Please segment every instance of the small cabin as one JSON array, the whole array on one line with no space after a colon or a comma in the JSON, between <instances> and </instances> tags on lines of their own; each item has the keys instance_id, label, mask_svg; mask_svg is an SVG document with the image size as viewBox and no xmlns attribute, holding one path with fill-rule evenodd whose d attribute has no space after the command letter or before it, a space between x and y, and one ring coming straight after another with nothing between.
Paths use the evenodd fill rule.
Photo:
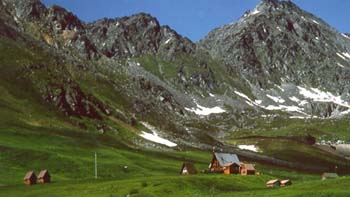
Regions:
<instances>
[{"instance_id":1,"label":"small cabin","mask_svg":"<svg viewBox=\"0 0 350 197\"><path fill-rule=\"evenodd\" d=\"M188 163L184 162L182 165L180 172L181 176L182 175L197 174L197 170L195 168L193 163Z\"/></svg>"},{"instance_id":2,"label":"small cabin","mask_svg":"<svg viewBox=\"0 0 350 197\"><path fill-rule=\"evenodd\" d=\"M38 176L38 182L43 183L50 183L51 181L51 177L48 171L49 170L44 169L46 170L41 170Z\"/></svg>"},{"instance_id":3,"label":"small cabin","mask_svg":"<svg viewBox=\"0 0 350 197\"><path fill-rule=\"evenodd\" d=\"M336 173L324 173L321 175L321 179L324 180L329 179L333 179L338 177L338 174Z\"/></svg>"},{"instance_id":4,"label":"small cabin","mask_svg":"<svg viewBox=\"0 0 350 197\"><path fill-rule=\"evenodd\" d=\"M24 183L27 185L31 185L36 184L37 180L37 176L35 175L34 171L30 171L28 172L27 172L24 178Z\"/></svg>"},{"instance_id":5,"label":"small cabin","mask_svg":"<svg viewBox=\"0 0 350 197\"><path fill-rule=\"evenodd\" d=\"M292 181L288 179L284 180L282 180L281 183L280 187L281 185L281 187L288 186L292 185Z\"/></svg>"},{"instance_id":6,"label":"small cabin","mask_svg":"<svg viewBox=\"0 0 350 197\"><path fill-rule=\"evenodd\" d=\"M226 153L215 153L214 151L213 155L212 160L209 166L210 173L211 172L221 173L228 174L239 174L240 172L240 168L241 164L236 154Z\"/></svg>"},{"instance_id":7,"label":"small cabin","mask_svg":"<svg viewBox=\"0 0 350 197\"><path fill-rule=\"evenodd\" d=\"M256 171L253 164L242 164L241 167L241 175L255 175Z\"/></svg>"},{"instance_id":8,"label":"small cabin","mask_svg":"<svg viewBox=\"0 0 350 197\"><path fill-rule=\"evenodd\" d=\"M274 187L278 187L282 184L281 183L278 179L273 179L275 180L271 180L266 183L266 186L269 187L273 188Z\"/></svg>"}]
</instances>

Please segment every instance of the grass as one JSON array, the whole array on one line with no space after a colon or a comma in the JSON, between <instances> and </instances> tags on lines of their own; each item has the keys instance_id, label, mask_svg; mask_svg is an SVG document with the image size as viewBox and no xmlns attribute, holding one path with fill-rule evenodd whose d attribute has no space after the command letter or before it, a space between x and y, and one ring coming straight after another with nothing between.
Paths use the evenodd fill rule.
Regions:
<instances>
[{"instance_id":1,"label":"grass","mask_svg":"<svg viewBox=\"0 0 350 197\"><path fill-rule=\"evenodd\" d=\"M132 196L243 196L247 195L256 196L342 196L348 196L350 192L347 188L350 183L350 178L343 177L337 179L321 181L322 180L316 180L304 182L299 182L295 181L292 186L281 188L270 189L265 187L265 182L273 177L265 175L257 176L223 175L214 175L170 176L156 176L122 180L88 180L72 182L55 182L45 185L39 184L31 186L18 185L0 188L0 196L95 196L127 196L128 194Z\"/></svg>"}]
</instances>

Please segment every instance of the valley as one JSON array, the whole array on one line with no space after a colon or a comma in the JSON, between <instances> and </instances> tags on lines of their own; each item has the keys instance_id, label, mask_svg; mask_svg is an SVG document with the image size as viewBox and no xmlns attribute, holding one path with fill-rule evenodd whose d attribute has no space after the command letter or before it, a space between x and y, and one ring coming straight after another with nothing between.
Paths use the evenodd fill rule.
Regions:
<instances>
[{"instance_id":1,"label":"valley","mask_svg":"<svg viewBox=\"0 0 350 197\"><path fill-rule=\"evenodd\" d=\"M350 142L349 103L350 40L347 34L340 33L319 18L301 9L291 1L262 0L255 9L245 14L237 21L215 29L196 44L166 25L161 25L155 17L144 13L112 19L105 18L89 23L84 22L71 12L57 5L47 7L38 0L19 1L15 0L0 0L0 196L240 196L244 195L265 196L348 196L350 192L346 189L350 183L350 167L348 146ZM241 162L252 163L261 174L249 176L206 173L214 151L236 154ZM48 169L52 177L52 183L27 186L22 183L25 172L33 170L37 173L44 169ZM291 179L293 186L267 189L266 182L273 179ZM178 175L183 162L192 162L200 173L193 175ZM325 172L335 172L339 174L338 178L321 181L321 174ZM98 178L94 179L95 153L97 154Z\"/></svg>"}]
</instances>

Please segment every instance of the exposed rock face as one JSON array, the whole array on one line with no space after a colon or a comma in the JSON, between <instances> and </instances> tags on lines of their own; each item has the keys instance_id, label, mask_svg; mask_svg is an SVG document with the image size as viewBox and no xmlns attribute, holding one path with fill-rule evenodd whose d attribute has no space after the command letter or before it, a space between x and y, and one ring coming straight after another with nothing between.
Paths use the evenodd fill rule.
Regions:
<instances>
[{"instance_id":1,"label":"exposed rock face","mask_svg":"<svg viewBox=\"0 0 350 197\"><path fill-rule=\"evenodd\" d=\"M195 45L190 41L182 37L167 26L160 26L159 22L153 17L147 14L141 13L133 16L114 19L102 19L89 24L88 27L89 37L91 38L98 48L105 56L117 58L135 56L143 54L155 54L159 53L165 57L170 58L177 52L193 53L195 49Z\"/></svg>"},{"instance_id":2,"label":"exposed rock face","mask_svg":"<svg viewBox=\"0 0 350 197\"><path fill-rule=\"evenodd\" d=\"M281 85L285 87L298 86L318 88L325 92L328 91L348 102L347 98L350 93L350 81L347 77L350 73L350 39L346 34L341 34L317 17L302 10L290 1L275 1L263 0L254 10L248 11L236 22L218 28L209 33L205 38L200 41L199 45L209 51L212 56L222 60L232 76L240 76L250 88L254 96L260 100L266 100L260 95L267 95L268 91L260 90L268 90L277 97L285 98L280 103L287 104L290 97L299 91L286 95L286 89L274 87ZM304 112L311 114L317 114L323 117L327 117L334 112L336 114L342 111L342 106L330 102L331 106L324 103L312 102L307 106L302 107ZM282 105L277 103L277 106L273 109L277 109Z\"/></svg>"},{"instance_id":3,"label":"exposed rock face","mask_svg":"<svg viewBox=\"0 0 350 197\"><path fill-rule=\"evenodd\" d=\"M4 3L8 6L13 8L15 13L14 16L21 19L25 19L30 21L34 21L42 19L46 16L47 10L44 4L41 3L40 0L29 0L25 1L9 0L3 0Z\"/></svg>"},{"instance_id":4,"label":"exposed rock face","mask_svg":"<svg viewBox=\"0 0 350 197\"><path fill-rule=\"evenodd\" d=\"M253 10L245 14L240 20L235 23L223 26L209 33L200 43L201 46L209 50L212 55L223 60L231 72L237 72L246 77L253 84L263 88L271 87L275 84L279 84L283 82L289 82L297 84L303 83L317 87L319 86L328 88L341 94L345 92L349 93L349 80L339 80L346 78L350 71L339 66L349 67L349 58L343 58L337 54L348 53L350 50L349 46L350 40L339 33L320 19L299 9L296 5L289 1L266 1L264 0ZM342 87L340 91L338 87Z\"/></svg>"},{"instance_id":5,"label":"exposed rock face","mask_svg":"<svg viewBox=\"0 0 350 197\"><path fill-rule=\"evenodd\" d=\"M49 44L66 50L67 46L71 50L78 51L80 55L90 60L100 58L102 54L109 58L131 57L143 54L158 54L168 59L172 59L175 54L181 52L190 53L194 53L196 46L190 40L181 36L169 27L160 25L157 19L147 14L142 13L127 17L112 19L102 19L89 24L86 24L82 21L74 14L59 6L55 5L47 8L38 0L21 1L9 0L4 0L6 6L10 9L17 20L22 20L26 29L32 31L43 39ZM28 23L34 23L37 28L32 29L33 24L28 29Z\"/></svg>"}]
</instances>

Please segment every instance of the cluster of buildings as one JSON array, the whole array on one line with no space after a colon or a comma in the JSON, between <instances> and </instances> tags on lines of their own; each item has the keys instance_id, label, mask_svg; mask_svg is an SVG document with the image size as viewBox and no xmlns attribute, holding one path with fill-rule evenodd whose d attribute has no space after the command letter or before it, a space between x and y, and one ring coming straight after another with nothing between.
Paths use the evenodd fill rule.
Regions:
<instances>
[{"instance_id":1,"label":"cluster of buildings","mask_svg":"<svg viewBox=\"0 0 350 197\"><path fill-rule=\"evenodd\" d=\"M209 165L209 169L204 171L204 173L217 173L230 174L253 175L260 175L260 172L256 171L256 170L253 164L250 164L241 162L236 154L227 153L223 153L213 152L213 156ZM267 187L283 187L292 185L292 181L289 179L281 180L275 179L273 180L269 180L266 184ZM182 165L180 172L181 175L196 174L198 173L193 163L186 163L185 161ZM335 173L324 173L320 176L322 180L336 178L339 176Z\"/></svg>"},{"instance_id":2,"label":"cluster of buildings","mask_svg":"<svg viewBox=\"0 0 350 197\"><path fill-rule=\"evenodd\" d=\"M204 172L212 173L235 174L240 174L244 176L247 175L258 175L261 173L257 171L256 170L253 164L243 163L241 162L236 154L226 153L221 153L213 152L213 154L211 162L209 166L209 170L208 170ZM282 187L292 185L292 181L288 179L280 181L281 180L275 179L275 180L271 180L266 183L267 188L268 187ZM198 173L194 166L193 163L183 163L182 168L181 166L180 174L184 175L189 174L194 174Z\"/></svg>"},{"instance_id":3,"label":"cluster of buildings","mask_svg":"<svg viewBox=\"0 0 350 197\"><path fill-rule=\"evenodd\" d=\"M213 156L208 170L205 172L212 173L217 173L232 174L251 175L260 174L255 169L254 165L240 162L239 158L236 154L226 153L221 153L213 152ZM198 172L197 171L192 163L183 163L182 168L181 166L180 174L195 174Z\"/></svg>"}]
</instances>

